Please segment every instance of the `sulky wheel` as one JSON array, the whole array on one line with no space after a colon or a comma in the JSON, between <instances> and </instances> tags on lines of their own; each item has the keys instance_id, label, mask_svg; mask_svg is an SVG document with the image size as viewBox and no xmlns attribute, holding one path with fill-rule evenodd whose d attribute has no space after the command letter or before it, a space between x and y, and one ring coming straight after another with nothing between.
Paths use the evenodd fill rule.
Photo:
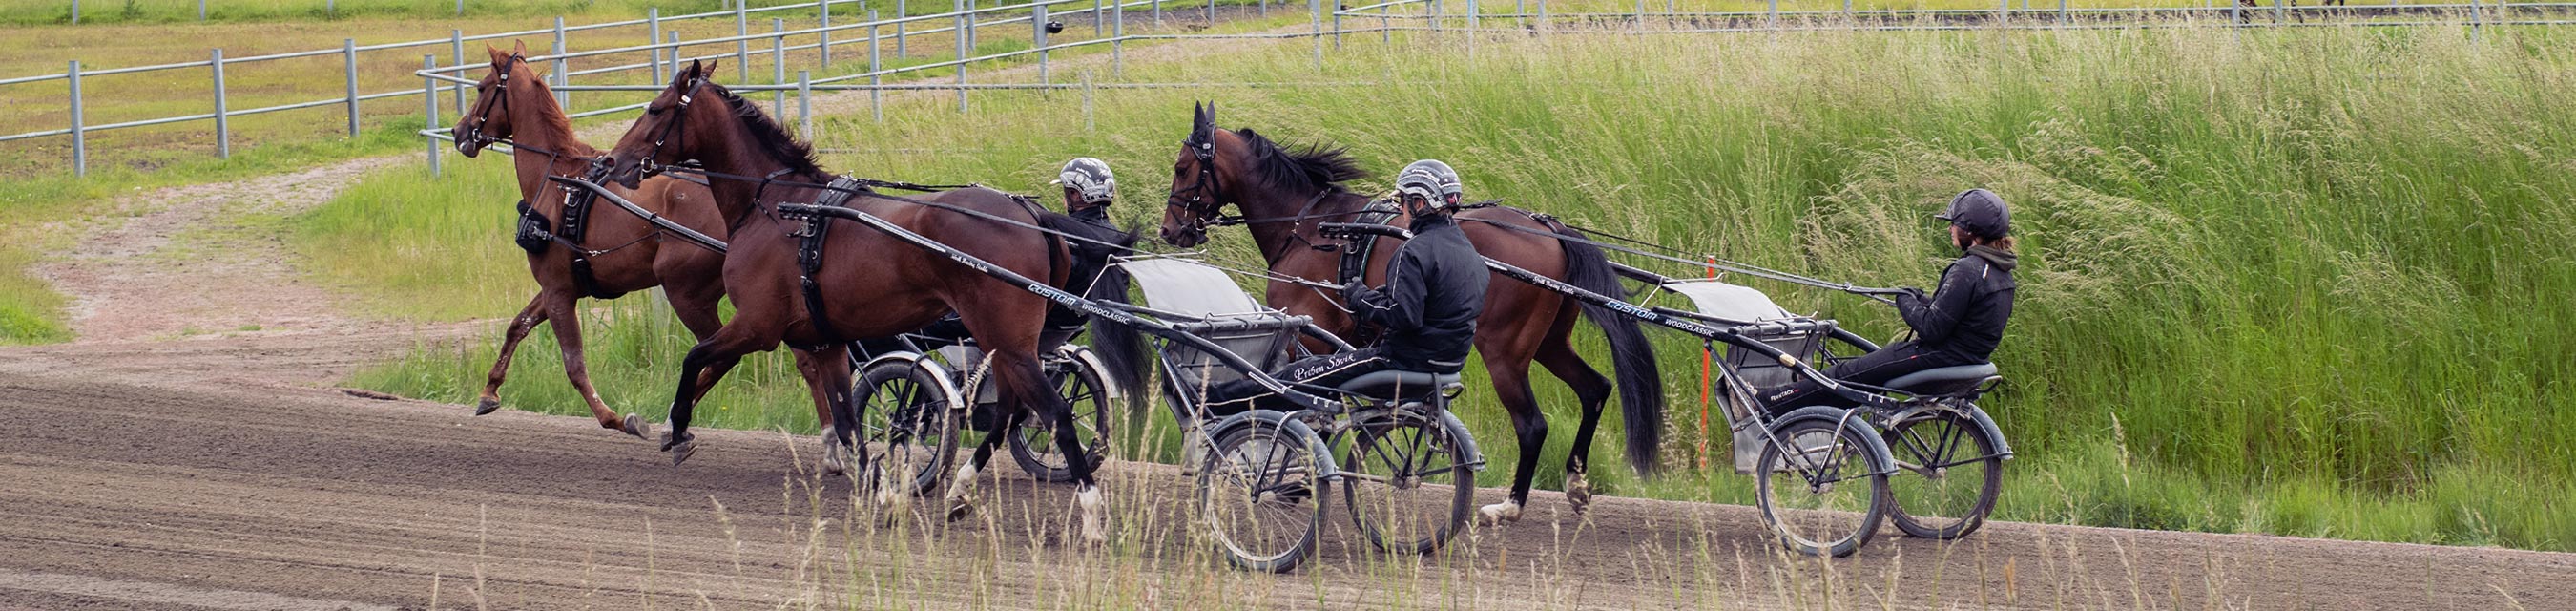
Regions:
<instances>
[{"instance_id":1,"label":"sulky wheel","mask_svg":"<svg viewBox=\"0 0 2576 611\"><path fill-rule=\"evenodd\" d=\"M1431 418L1430 410L1417 403L1391 410L1367 410L1354 414L1344 461L1338 465L1352 519L1378 550L1399 554L1425 554L1437 549L1466 524L1472 502L1474 476L1466 446L1449 432L1454 430Z\"/></svg>"},{"instance_id":2,"label":"sulky wheel","mask_svg":"<svg viewBox=\"0 0 2576 611\"><path fill-rule=\"evenodd\" d=\"M1892 515L1895 525L1908 536L1945 540L1961 538L1975 531L1993 509L1999 491L2003 458L1997 455L1997 442L1966 413L1949 409L1935 409L1912 415L1892 424L1884 435L1898 470L1888 479L1894 504Z\"/></svg>"},{"instance_id":3,"label":"sulky wheel","mask_svg":"<svg viewBox=\"0 0 2576 611\"><path fill-rule=\"evenodd\" d=\"M1773 440L1765 445L1756 467L1758 501L1764 518L1790 550L1811 555L1848 556L1866 544L1885 518L1888 478L1875 467L1884 463L1884 447L1871 427L1859 417L1843 417L1844 410L1824 407L1803 408L1775 422L1770 429Z\"/></svg>"},{"instance_id":4,"label":"sulky wheel","mask_svg":"<svg viewBox=\"0 0 2576 611\"><path fill-rule=\"evenodd\" d=\"M1255 419L1228 428L1216 440L1198 472L1201 513L1218 546L1232 564L1246 570L1281 573L1295 569L1315 547L1322 523L1323 499L1329 482L1318 477L1319 457L1312 452L1309 440L1274 422Z\"/></svg>"},{"instance_id":5,"label":"sulky wheel","mask_svg":"<svg viewBox=\"0 0 2576 611\"><path fill-rule=\"evenodd\" d=\"M1106 456L1108 421L1112 402L1103 383L1104 376L1084 358L1052 358L1046 363L1045 370L1050 385L1071 407L1077 438L1094 466ZM1070 481L1071 474L1054 438L1054 429L1033 416L1024 418L1008 440L1012 456L1019 466L1037 480L1054 483Z\"/></svg>"},{"instance_id":6,"label":"sulky wheel","mask_svg":"<svg viewBox=\"0 0 2576 611\"><path fill-rule=\"evenodd\" d=\"M860 411L863 428L859 429L866 469L860 474L862 483L882 481L909 486L914 495L929 495L935 490L958 446L958 417L951 402L957 390L944 385L922 365L908 361L886 361L865 369L851 399ZM888 468L894 477L877 477Z\"/></svg>"}]
</instances>

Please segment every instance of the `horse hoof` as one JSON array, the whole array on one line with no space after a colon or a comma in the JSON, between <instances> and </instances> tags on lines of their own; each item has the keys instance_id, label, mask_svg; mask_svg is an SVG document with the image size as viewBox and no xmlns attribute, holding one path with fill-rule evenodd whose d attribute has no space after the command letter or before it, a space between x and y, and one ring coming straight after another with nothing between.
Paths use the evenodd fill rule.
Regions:
<instances>
[{"instance_id":1,"label":"horse hoof","mask_svg":"<svg viewBox=\"0 0 2576 611\"><path fill-rule=\"evenodd\" d=\"M952 522L961 521L972 516L974 512L974 504L970 499L959 498L951 500L951 505L946 514L946 520Z\"/></svg>"},{"instance_id":2,"label":"horse hoof","mask_svg":"<svg viewBox=\"0 0 2576 611\"><path fill-rule=\"evenodd\" d=\"M1569 475L1565 488L1565 495L1573 511L1579 514L1584 513L1588 508L1593 496L1588 486L1588 482L1580 472Z\"/></svg>"},{"instance_id":3,"label":"horse hoof","mask_svg":"<svg viewBox=\"0 0 2576 611\"><path fill-rule=\"evenodd\" d=\"M622 431L639 439L648 439L649 423L639 415L629 413L622 422Z\"/></svg>"},{"instance_id":4,"label":"horse hoof","mask_svg":"<svg viewBox=\"0 0 2576 611\"><path fill-rule=\"evenodd\" d=\"M474 413L475 416L482 416L498 411L501 407L501 402L495 397L487 397L481 399L478 403Z\"/></svg>"},{"instance_id":5,"label":"horse hoof","mask_svg":"<svg viewBox=\"0 0 2576 611\"><path fill-rule=\"evenodd\" d=\"M822 467L825 474L833 476L840 476L848 473L848 462L849 452L847 446L836 441L829 437L825 438L825 451L822 462Z\"/></svg>"},{"instance_id":6,"label":"horse hoof","mask_svg":"<svg viewBox=\"0 0 2576 611\"><path fill-rule=\"evenodd\" d=\"M698 446L692 435L674 438L671 433L666 433L663 450L672 454L672 463L675 467L680 465L694 453Z\"/></svg>"},{"instance_id":7,"label":"horse hoof","mask_svg":"<svg viewBox=\"0 0 2576 611\"><path fill-rule=\"evenodd\" d=\"M1082 513L1083 540L1089 545L1098 546L1107 542L1102 495L1101 491L1097 485L1091 485L1076 493L1077 503Z\"/></svg>"},{"instance_id":8,"label":"horse hoof","mask_svg":"<svg viewBox=\"0 0 2576 611\"><path fill-rule=\"evenodd\" d=\"M977 472L976 466L970 461L961 465L950 485L950 506L947 512L947 519L951 522L961 520L972 515L974 511L975 479Z\"/></svg>"},{"instance_id":9,"label":"horse hoof","mask_svg":"<svg viewBox=\"0 0 2576 611\"><path fill-rule=\"evenodd\" d=\"M1507 501L1506 502L1489 505L1479 508L1479 514L1485 523L1491 525L1498 525L1515 522L1520 519L1522 511L1521 504Z\"/></svg>"}]
</instances>

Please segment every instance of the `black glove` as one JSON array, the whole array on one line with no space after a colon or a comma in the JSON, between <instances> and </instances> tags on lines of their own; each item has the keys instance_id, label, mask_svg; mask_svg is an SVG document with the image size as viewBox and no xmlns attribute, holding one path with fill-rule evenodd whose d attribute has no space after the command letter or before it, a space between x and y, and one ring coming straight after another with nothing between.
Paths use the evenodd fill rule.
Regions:
<instances>
[{"instance_id":1,"label":"black glove","mask_svg":"<svg viewBox=\"0 0 2576 611\"><path fill-rule=\"evenodd\" d=\"M1927 301L1929 297L1921 289L1913 287L1898 287L1900 292L1896 297L1897 301L1902 304L1909 300L1917 303L1921 303Z\"/></svg>"},{"instance_id":2,"label":"black glove","mask_svg":"<svg viewBox=\"0 0 2576 611\"><path fill-rule=\"evenodd\" d=\"M1343 296L1355 314L1373 313L1392 309L1391 299L1383 293L1366 285L1363 281L1354 280L1343 288Z\"/></svg>"}]
</instances>

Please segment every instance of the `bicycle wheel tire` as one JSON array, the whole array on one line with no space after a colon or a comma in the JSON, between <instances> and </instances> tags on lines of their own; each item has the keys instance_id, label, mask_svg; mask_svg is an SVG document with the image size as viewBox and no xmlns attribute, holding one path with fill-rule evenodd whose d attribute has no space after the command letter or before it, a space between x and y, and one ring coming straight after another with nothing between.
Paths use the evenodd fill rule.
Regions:
<instances>
[{"instance_id":1,"label":"bicycle wheel tire","mask_svg":"<svg viewBox=\"0 0 2576 611\"><path fill-rule=\"evenodd\" d=\"M1310 451L1309 441L1274 423L1256 420L1231 428L1219 438L1198 473L1200 510L1220 550L1235 567L1253 571L1282 573L1294 570L1312 551L1319 536L1323 515L1323 499L1330 482L1317 478L1319 458Z\"/></svg>"},{"instance_id":2,"label":"bicycle wheel tire","mask_svg":"<svg viewBox=\"0 0 2576 611\"><path fill-rule=\"evenodd\" d=\"M1962 412L1945 409L1922 412L1891 425L1884 436L1899 470L1890 478L1893 521L1899 530L1912 537L1946 540L1960 539L1978 529L1993 508L1999 492L2003 459L1995 454L1997 445L1986 429Z\"/></svg>"},{"instance_id":3,"label":"bicycle wheel tire","mask_svg":"<svg viewBox=\"0 0 2576 611\"><path fill-rule=\"evenodd\" d=\"M946 387L933 374L910 362L887 361L865 369L851 399L862 411L860 435L867 472L863 481L873 485L876 471L893 468L894 481L908 481L915 496L928 496L936 490L959 445L958 415L953 412L951 399L956 389Z\"/></svg>"},{"instance_id":4,"label":"bicycle wheel tire","mask_svg":"<svg viewBox=\"0 0 2576 611\"><path fill-rule=\"evenodd\" d=\"M1778 534L1785 547L1803 554L1845 557L1864 547L1884 521L1887 504L1887 476L1872 473L1880 462L1880 445L1871 443L1872 429L1856 418L1808 417L1793 413L1771 429L1776 442L1766 444L1757 465L1757 497L1765 522ZM1783 444L1798 448L1794 452L1783 448Z\"/></svg>"},{"instance_id":5,"label":"bicycle wheel tire","mask_svg":"<svg viewBox=\"0 0 2576 611\"><path fill-rule=\"evenodd\" d=\"M1354 414L1345 459L1340 465L1345 498L1353 522L1379 551L1401 554L1427 554L1437 549L1463 528L1469 517L1474 486L1470 458L1461 440L1454 439L1443 422L1431 419L1426 408L1366 411Z\"/></svg>"},{"instance_id":6,"label":"bicycle wheel tire","mask_svg":"<svg viewBox=\"0 0 2576 611\"><path fill-rule=\"evenodd\" d=\"M1070 404L1077 437L1091 464L1097 466L1106 454L1108 423L1111 404L1102 375L1081 358L1048 359L1046 374L1051 388ZM1007 440L1015 462L1036 480L1052 483L1070 482L1072 475L1054 439L1054 430L1033 416L1026 418Z\"/></svg>"}]
</instances>

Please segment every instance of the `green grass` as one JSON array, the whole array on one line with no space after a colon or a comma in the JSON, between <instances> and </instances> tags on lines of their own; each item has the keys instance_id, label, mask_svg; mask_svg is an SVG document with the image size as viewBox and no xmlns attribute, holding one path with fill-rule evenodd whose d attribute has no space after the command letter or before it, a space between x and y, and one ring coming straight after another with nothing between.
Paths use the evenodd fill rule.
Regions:
<instances>
[{"instance_id":1,"label":"green grass","mask_svg":"<svg viewBox=\"0 0 2576 611\"><path fill-rule=\"evenodd\" d=\"M1099 91L1088 106L1077 93L977 94L973 114L956 114L952 97L922 96L893 103L882 126L861 115L822 122L827 165L857 174L922 181L980 181L1032 193L1064 157L1097 155L1125 173L1122 219L1151 225L1191 100L1217 99L1220 123L1292 140L1340 143L1381 173L1417 157L1444 157L1464 171L1470 190L1593 225L1734 258L1872 284L1929 284L1947 256L1927 215L1959 188L1989 186L2016 204L2025 260L2017 317L1997 359L2014 383L1988 402L2022 456L2008 467L2002 519L2558 549L2576 547L2576 517L2550 508L2576 490L2576 410L2568 410L2575 317L2563 305L2576 286L2576 129L2557 119L2576 109L2576 66L2559 31L2437 28L1792 34L1714 38L1586 36L1350 44L1318 75L1303 40L1182 62L1129 63L1133 81L1395 80L1400 86ZM1730 473L1684 473L1642 482L1619 470L1614 421L1593 453L1596 484L1618 494L1747 502L1750 481ZM455 367L427 354L359 380L391 392L459 401L485 361L481 352ZM1689 464L1697 440L1692 345L1665 340L1675 465ZM1760 285L1792 309L1835 317L1873 337L1900 328L1887 310L1847 297ZM732 381L737 427L802 421L809 408L788 377L775 389ZM1475 391L1461 409L1496 466L1519 452L1489 394ZM1570 393L1540 381L1554 427L1540 482L1553 487L1574 418ZM632 378L603 373L601 387L629 392L620 409L663 404L672 371L647 369ZM666 337L646 353L665 364L688 345L649 315L605 334ZM502 244L507 200L492 201L478 226L476 240ZM1248 239L1220 231L1217 255L1248 261ZM561 397L513 404L573 411L568 390Z\"/></svg>"}]
</instances>

